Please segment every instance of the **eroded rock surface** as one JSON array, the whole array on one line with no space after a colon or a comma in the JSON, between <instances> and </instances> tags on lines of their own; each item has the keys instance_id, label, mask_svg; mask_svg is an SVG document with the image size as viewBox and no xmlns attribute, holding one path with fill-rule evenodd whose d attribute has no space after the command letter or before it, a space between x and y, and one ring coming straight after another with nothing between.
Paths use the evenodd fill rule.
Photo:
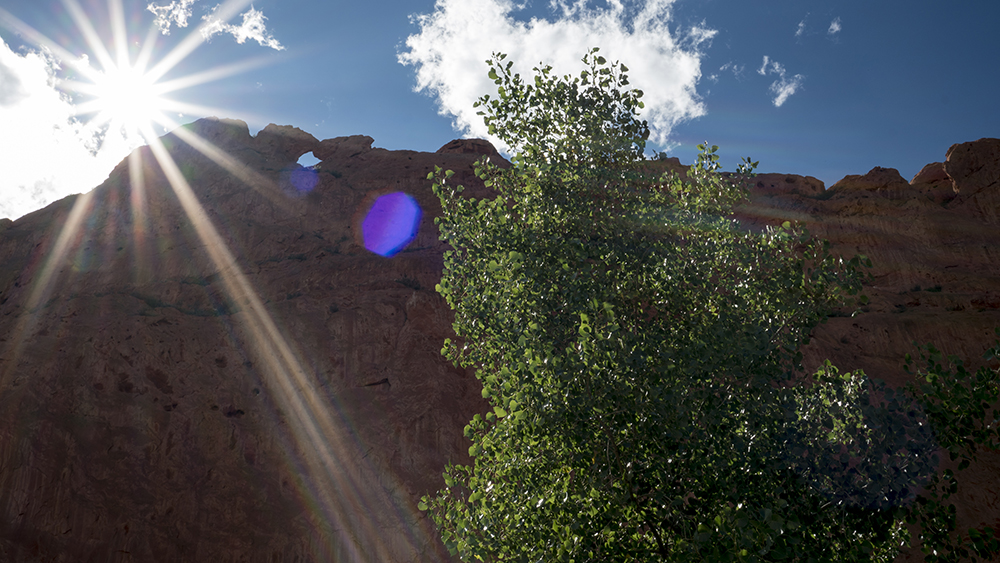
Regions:
<instances>
[{"instance_id":1,"label":"eroded rock surface","mask_svg":"<svg viewBox=\"0 0 1000 563\"><path fill-rule=\"evenodd\" d=\"M141 167L133 171L127 160L92 194L70 198L11 224L0 235L0 496L0 561L270 561L440 561L448 558L415 500L439 488L445 463L468 461L462 427L485 406L473 375L443 362L438 351L450 330L451 314L433 288L439 279L443 249L432 221L440 207L425 178L435 164L456 170L457 178L470 182L475 155L372 150L370 137L351 137L319 141L295 128L269 126L252 138L243 122L202 120L186 129L218 150L205 157L176 134L162 139L190 190L171 187L150 148L140 149ZM415 240L398 255L387 259L364 250L359 230L367 208L378 194L408 192L425 211ZM312 149L323 161L309 171L294 162ZM295 174L316 176L310 189L298 189ZM260 301L257 310L240 290L246 288ZM242 277L225 268L235 263Z\"/></svg>"},{"instance_id":2,"label":"eroded rock surface","mask_svg":"<svg viewBox=\"0 0 1000 563\"><path fill-rule=\"evenodd\" d=\"M778 225L783 220L801 220L813 234L831 241L833 251L847 258L861 253L873 260L872 281L864 290L872 301L854 318L847 309L813 330L811 343L803 349L806 369L813 369L827 358L843 370L858 369L898 387L911 379L902 367L905 353L917 356L917 348L911 343L933 343L946 354L955 354L974 367L982 364L982 353L997 340L993 329L1000 326L1000 227L997 217L1000 206L1000 140L986 139L952 146L948 153L949 162L929 164L908 183L893 169L877 168L862 176L849 176L814 198L792 193L775 195L755 191L737 215L752 228ZM961 487L956 500L959 530L990 525L1000 533L1000 454L988 453L960 476ZM907 552L899 561L921 561L919 553Z\"/></svg>"},{"instance_id":3,"label":"eroded rock surface","mask_svg":"<svg viewBox=\"0 0 1000 563\"><path fill-rule=\"evenodd\" d=\"M14 222L0 222L0 561L268 561L447 561L447 554L415 502L440 487L445 463L468 461L463 428L472 415L487 408L473 373L448 365L438 353L450 331L451 313L435 291L444 252L432 220L441 210L425 176L436 166L452 170L473 195L485 193L471 168L477 157L500 157L486 141L456 140L431 153L380 150L367 135L318 140L295 127L271 125L252 137L244 122L208 119L162 138L164 150L144 147L90 194L72 196ZM866 253L874 263L869 306L854 318L845 310L817 328L804 352L807 368L829 358L842 369L859 369L897 385L907 381L901 361L916 339L973 360L980 357L1000 323L1000 241L996 139L952 146L945 162L929 166L908 183L890 168L847 177L828 191L813 177L762 173L737 216L751 229L798 219L845 256ZM366 212L382 194L409 193L424 211L415 238L399 254L387 259L364 250L362 228ZM962 478L959 526L1000 525L1000 458L988 454ZM295 161L310 150L322 162L306 169ZM683 174L679 160L662 165Z\"/></svg>"}]
</instances>

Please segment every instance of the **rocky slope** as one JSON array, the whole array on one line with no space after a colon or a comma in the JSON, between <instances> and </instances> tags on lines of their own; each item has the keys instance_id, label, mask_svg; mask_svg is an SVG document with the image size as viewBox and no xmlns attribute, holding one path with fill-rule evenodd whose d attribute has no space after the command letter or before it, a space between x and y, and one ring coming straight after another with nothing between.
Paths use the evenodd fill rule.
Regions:
<instances>
[{"instance_id":1,"label":"rocky slope","mask_svg":"<svg viewBox=\"0 0 1000 563\"><path fill-rule=\"evenodd\" d=\"M0 222L0 561L447 561L429 522L415 509L417 498L438 488L445 463L467 461L462 429L471 416L485 407L472 373L449 366L437 354L450 329L450 313L435 291L444 252L432 220L440 209L425 177L435 165L456 171L456 180L482 193L470 166L483 154L499 155L484 141L452 141L436 153L381 150L363 135L320 141L296 128L271 126L252 137L243 122L202 120L138 151L90 194L68 198L14 222ZM816 178L763 174L738 216L752 229L796 218L847 255L864 252L875 264L870 307L857 317L835 317L817 329L805 353L811 366L828 356L843 369L859 368L897 384L905 380L901 360L913 341L937 343L948 352L978 359L1000 321L1000 140L985 140L953 146L944 163L929 165L909 183L889 168L846 178L826 191ZM380 195L408 193L423 211L410 243L389 259L365 250L370 211ZM959 515L965 525L1000 524L1000 456L988 457L969 470ZM295 161L310 150L322 162L306 170Z\"/></svg>"}]
</instances>

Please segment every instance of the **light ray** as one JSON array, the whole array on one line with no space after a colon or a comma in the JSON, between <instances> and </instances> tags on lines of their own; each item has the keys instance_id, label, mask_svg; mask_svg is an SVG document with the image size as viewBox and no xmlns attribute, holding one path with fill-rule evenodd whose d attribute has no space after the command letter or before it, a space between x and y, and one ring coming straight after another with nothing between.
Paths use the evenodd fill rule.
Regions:
<instances>
[{"instance_id":1,"label":"light ray","mask_svg":"<svg viewBox=\"0 0 1000 563\"><path fill-rule=\"evenodd\" d=\"M115 61L96 31L88 16L84 13L82 8L76 0L62 0L62 3L66 8L75 24L80 31L91 50L97 58L102 68L106 70L115 68Z\"/></svg>"},{"instance_id":2,"label":"light ray","mask_svg":"<svg viewBox=\"0 0 1000 563\"><path fill-rule=\"evenodd\" d=\"M229 172L240 181L282 206L292 205L282 194L273 180L253 171L223 150L166 117L162 111L179 110L197 114L205 107L167 100L137 128L149 146L149 153L134 150L129 156L129 192L136 252L136 283L153 274L143 261L148 240L147 180L141 155L152 154L208 255L228 297L242 309L231 317L247 349L257 356L263 378L281 412L289 418L291 430L287 437L298 447L285 451L294 460L302 460L307 470L299 477L304 503L313 508L327 542L328 553L341 552L347 560L391 560L390 543L377 540L386 530L376 529L375 519L366 517L371 507L383 507L399 515L400 538L416 550L418 542L407 524L420 520L411 506L402 504L380 484L365 485L353 470L374 473L373 462L349 457L363 450L349 419L334 399L328 399L317 375L309 370L301 352L286 339L159 137L152 130L153 123L176 128L175 135ZM160 79L205 41L201 31L207 23L191 33L148 71L157 37L152 27L133 65L128 50L125 20L121 0L108 0L114 56L103 43L77 0L62 0L104 72L95 68L0 8L0 23L15 30L77 70L82 77L96 83L112 69L129 68L143 74L157 95L224 78L264 64L262 59L239 62L156 84ZM4 355L6 364L0 376L0 385L7 384L35 326L41 318L41 307L52 297L71 250L75 246L94 204L94 191L77 197L31 285L27 305ZM229 0L213 11L213 17L226 21L251 3L247 0ZM93 95L96 85L69 79L62 84L76 93ZM90 125L121 125L120 118L109 112L95 117ZM100 103L84 102L77 109L78 113L100 112Z\"/></svg>"},{"instance_id":3,"label":"light ray","mask_svg":"<svg viewBox=\"0 0 1000 563\"><path fill-rule=\"evenodd\" d=\"M284 209L291 209L293 204L280 194L278 185L268 178L254 171L219 148L186 128L178 127L171 132L173 134L225 169L249 187L267 198L273 203Z\"/></svg>"},{"instance_id":4,"label":"light ray","mask_svg":"<svg viewBox=\"0 0 1000 563\"><path fill-rule=\"evenodd\" d=\"M263 57L259 57L217 67L168 81L157 82L157 91L163 94L218 80L270 64L272 63Z\"/></svg>"},{"instance_id":5,"label":"light ray","mask_svg":"<svg viewBox=\"0 0 1000 563\"><path fill-rule=\"evenodd\" d=\"M4 355L7 362L7 368L0 376L0 387L6 388L9 383L28 338L41 315L41 307L53 293L53 287L57 277L57 268L64 264L70 245L77 236L84 220L91 211L93 191L77 196L53 246L48 252L40 272L32 283L31 292L25 305L25 309L12 332L13 337Z\"/></svg>"},{"instance_id":6,"label":"light ray","mask_svg":"<svg viewBox=\"0 0 1000 563\"><path fill-rule=\"evenodd\" d=\"M207 40L201 32L209 24L205 21L195 31L188 34L179 44L160 60L147 74L155 83ZM227 21L238 13L242 9L250 4L250 0L230 0L217 7L214 13L218 18Z\"/></svg>"},{"instance_id":7,"label":"light ray","mask_svg":"<svg viewBox=\"0 0 1000 563\"><path fill-rule=\"evenodd\" d=\"M334 532L340 530L337 525L356 530L343 520L348 515L357 513L371 502L402 512L402 507L379 486L370 487L364 492L337 455L359 449L346 445L348 422L340 411L333 413L323 399L324 394L314 375L307 372L297 354L284 338L195 195L178 167L159 139L147 130L146 135L151 138L150 148L215 267L230 298L247 312L244 328L248 331L252 346L267 369L266 383L294 422L293 431L301 446L312 476L322 479L324 485L313 492ZM386 545L375 541L375 560L388 560L390 554ZM361 531L369 538L379 537L371 519L362 519L365 529ZM341 540L358 550L357 537L340 535ZM373 554L351 553L353 560L368 559Z\"/></svg>"},{"instance_id":8,"label":"light ray","mask_svg":"<svg viewBox=\"0 0 1000 563\"><path fill-rule=\"evenodd\" d=\"M140 69L145 73L153 54L153 51L159 37L158 29L154 26L150 26L139 53L136 59L136 68Z\"/></svg>"},{"instance_id":9,"label":"light ray","mask_svg":"<svg viewBox=\"0 0 1000 563\"><path fill-rule=\"evenodd\" d=\"M0 22L7 28L24 37L33 43L49 51L57 58L82 74L87 78L93 80L99 77L99 72L88 65L80 62L77 57L57 43L51 40L30 26L0 7Z\"/></svg>"},{"instance_id":10,"label":"light ray","mask_svg":"<svg viewBox=\"0 0 1000 563\"><path fill-rule=\"evenodd\" d=\"M117 59L114 65L118 68L123 68L132 67L127 40L126 25L124 11L121 0L108 0L109 19L111 24L112 36L112 40L115 54ZM143 69L136 68L141 73Z\"/></svg>"},{"instance_id":11,"label":"light ray","mask_svg":"<svg viewBox=\"0 0 1000 563\"><path fill-rule=\"evenodd\" d=\"M135 250L133 254L135 262L134 282L141 285L151 280L152 276L147 267L146 257L148 226L146 208L146 189L141 152L133 150L129 155L129 188L130 207L132 214L133 239Z\"/></svg>"}]
</instances>

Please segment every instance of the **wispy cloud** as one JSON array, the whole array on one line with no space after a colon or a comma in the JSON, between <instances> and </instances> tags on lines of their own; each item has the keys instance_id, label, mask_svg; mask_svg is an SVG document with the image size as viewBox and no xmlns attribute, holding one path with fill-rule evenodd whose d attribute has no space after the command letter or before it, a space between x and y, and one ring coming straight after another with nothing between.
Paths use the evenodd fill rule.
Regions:
<instances>
[{"instance_id":1,"label":"wispy cloud","mask_svg":"<svg viewBox=\"0 0 1000 563\"><path fill-rule=\"evenodd\" d=\"M804 18L803 20L798 23L797 28L795 33L795 37L800 37L804 34L806 27L806 22Z\"/></svg>"},{"instance_id":2,"label":"wispy cloud","mask_svg":"<svg viewBox=\"0 0 1000 563\"><path fill-rule=\"evenodd\" d=\"M651 140L667 146L672 128L681 122L703 115L706 110L696 90L701 74L702 49L717 33L702 24L683 31L670 27L672 0L647 0L637 9L626 10L620 1L611 1L605 8L591 7L586 0L553 0L549 3L553 18L517 21L513 16L519 8L512 0L437 0L433 13L410 17L421 30L406 39L407 51L398 55L399 63L416 67L416 91L429 93L437 99L440 114L453 117L453 127L469 136L491 138L472 104L482 95L496 93L496 86L486 75L485 61L495 51L506 53L515 64L514 71L531 77L533 67L541 63L552 65L556 74L575 74L582 70L580 59L591 47L600 46L602 55L611 60L619 60L628 66L631 85L644 91L645 108L642 117L648 120L652 129Z\"/></svg>"},{"instance_id":3,"label":"wispy cloud","mask_svg":"<svg viewBox=\"0 0 1000 563\"><path fill-rule=\"evenodd\" d=\"M840 32L842 28L841 23L841 18L837 17L830 23L827 34L834 35Z\"/></svg>"},{"instance_id":4,"label":"wispy cloud","mask_svg":"<svg viewBox=\"0 0 1000 563\"><path fill-rule=\"evenodd\" d=\"M16 53L0 38L0 123L5 124L0 139L0 150L5 162L17 163L17 166L5 166L0 178L0 216L14 219L71 194L88 191L106 178L109 172L134 146L117 131L90 128L75 118L76 109L68 98L57 89L55 74L59 66L56 60L44 51Z\"/></svg>"},{"instance_id":5,"label":"wispy cloud","mask_svg":"<svg viewBox=\"0 0 1000 563\"><path fill-rule=\"evenodd\" d=\"M732 62L728 62L720 67L719 70L721 72L730 71L738 81L744 77L745 65L738 65Z\"/></svg>"},{"instance_id":6,"label":"wispy cloud","mask_svg":"<svg viewBox=\"0 0 1000 563\"><path fill-rule=\"evenodd\" d=\"M249 10L241 15L243 24L237 25L228 23L226 18L222 18L218 16L220 5L216 5L208 14L202 17L203 24L200 29L202 35L206 40L220 33L232 35L238 44L242 44L248 39L255 40L261 45L280 51L286 49L273 36L267 29L265 24L266 18L262 12L251 6ZM174 0L169 4L163 5L149 4L146 9L156 16L154 23L164 35L168 35L171 29L175 25L179 28L187 27L188 21L192 16L192 6L196 0Z\"/></svg>"},{"instance_id":7,"label":"wispy cloud","mask_svg":"<svg viewBox=\"0 0 1000 563\"><path fill-rule=\"evenodd\" d=\"M789 97L797 92L802 86L805 76L800 74L788 77L784 66L776 61L771 60L765 54L762 65L757 71L759 75L776 74L778 77L771 85L769 89L774 95L772 102L777 107L781 107Z\"/></svg>"},{"instance_id":8,"label":"wispy cloud","mask_svg":"<svg viewBox=\"0 0 1000 563\"><path fill-rule=\"evenodd\" d=\"M206 39L220 33L227 33L233 36L239 44L243 44L247 39L255 40L261 45L280 51L286 49L267 30L264 22L267 19L262 12L251 7L249 11L242 14L243 22L239 26L226 23L222 20L214 17L215 11L203 18L206 24L201 28L201 32Z\"/></svg>"},{"instance_id":9,"label":"wispy cloud","mask_svg":"<svg viewBox=\"0 0 1000 563\"><path fill-rule=\"evenodd\" d=\"M192 6L196 0L178 0L166 5L160 6L153 4L147 5L147 10L155 15L154 23L164 35L169 35L170 30L173 25L182 28L188 26L188 20L192 15Z\"/></svg>"}]
</instances>

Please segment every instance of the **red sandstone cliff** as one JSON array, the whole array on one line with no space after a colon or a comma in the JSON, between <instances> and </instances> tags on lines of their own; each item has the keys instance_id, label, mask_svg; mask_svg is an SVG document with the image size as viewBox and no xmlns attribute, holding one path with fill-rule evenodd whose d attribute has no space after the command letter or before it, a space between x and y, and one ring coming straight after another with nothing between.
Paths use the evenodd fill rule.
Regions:
<instances>
[{"instance_id":1,"label":"red sandstone cliff","mask_svg":"<svg viewBox=\"0 0 1000 563\"><path fill-rule=\"evenodd\" d=\"M373 149L371 137L355 136L319 141L296 128L270 126L252 138L242 122L202 120L163 140L175 169L147 146L125 161L92 193L66 199L14 222L0 221L0 559L4 561L438 561L447 559L428 521L415 508L417 498L438 488L444 463L467 460L462 428L484 406L473 374L446 364L437 353L450 330L450 313L433 289L440 276L442 246L432 220L440 209L425 177L435 165L455 170L457 181L478 190L471 164L494 149L483 141L452 141L435 154ZM929 165L909 183L890 168L848 177L828 190L816 179L764 173L739 215L751 229L795 218L847 255L863 252L876 263L868 310L855 318L836 317L817 328L804 354L811 366L829 356L841 369L863 368L872 376L903 382L902 359L912 341L935 342L946 351L978 359L1000 322L1000 140L983 140L951 147L944 163ZM379 195L399 191L409 193L424 211L415 239L392 259L365 251L362 238L364 215ZM961 494L960 523L1000 525L1000 456L989 457L968 471ZM294 163L309 150L322 161L312 173Z\"/></svg>"}]
</instances>

